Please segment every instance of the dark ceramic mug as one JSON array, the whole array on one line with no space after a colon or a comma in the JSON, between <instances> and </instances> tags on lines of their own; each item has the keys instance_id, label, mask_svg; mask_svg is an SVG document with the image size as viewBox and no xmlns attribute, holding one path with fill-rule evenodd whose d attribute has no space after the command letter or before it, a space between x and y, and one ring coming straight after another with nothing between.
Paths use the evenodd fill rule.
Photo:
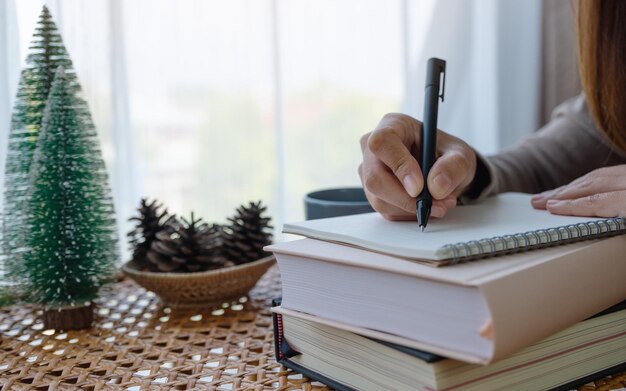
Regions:
<instances>
[{"instance_id":1,"label":"dark ceramic mug","mask_svg":"<svg viewBox=\"0 0 626 391\"><path fill-rule=\"evenodd\" d=\"M334 188L311 192L304 197L305 211L305 216L307 220L363 213L374 212L367 200L363 188Z\"/></svg>"}]
</instances>

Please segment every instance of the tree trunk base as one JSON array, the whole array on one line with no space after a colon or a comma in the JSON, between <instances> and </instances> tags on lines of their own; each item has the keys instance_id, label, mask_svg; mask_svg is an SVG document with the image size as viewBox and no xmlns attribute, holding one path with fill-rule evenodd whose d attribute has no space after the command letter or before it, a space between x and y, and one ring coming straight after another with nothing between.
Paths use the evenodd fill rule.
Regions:
<instances>
[{"instance_id":1,"label":"tree trunk base","mask_svg":"<svg viewBox=\"0 0 626 391\"><path fill-rule=\"evenodd\" d=\"M51 309L47 309L43 311L43 321L45 329L66 330L78 330L91 327L93 320L93 304L79 307L71 307Z\"/></svg>"}]
</instances>

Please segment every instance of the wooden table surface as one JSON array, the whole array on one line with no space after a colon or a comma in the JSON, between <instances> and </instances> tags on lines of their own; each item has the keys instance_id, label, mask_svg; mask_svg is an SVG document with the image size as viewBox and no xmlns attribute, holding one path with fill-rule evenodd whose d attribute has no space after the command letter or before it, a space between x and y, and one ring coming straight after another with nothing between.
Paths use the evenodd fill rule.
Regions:
<instances>
[{"instance_id":1,"label":"wooden table surface","mask_svg":"<svg viewBox=\"0 0 626 391\"><path fill-rule=\"evenodd\" d=\"M40 319L40 312L34 308L14 306L0 309L0 385L2 390L187 390L329 390L324 385L314 382L276 363L273 352L272 318L269 310L272 298L280 296L279 270L274 265L248 296L222 306L198 310L176 310L161 306L156 296L128 280L117 283L104 289L98 302L94 327L87 330L62 333L44 329ZM626 387L626 374L581 387L580 390L608 390Z\"/></svg>"}]
</instances>

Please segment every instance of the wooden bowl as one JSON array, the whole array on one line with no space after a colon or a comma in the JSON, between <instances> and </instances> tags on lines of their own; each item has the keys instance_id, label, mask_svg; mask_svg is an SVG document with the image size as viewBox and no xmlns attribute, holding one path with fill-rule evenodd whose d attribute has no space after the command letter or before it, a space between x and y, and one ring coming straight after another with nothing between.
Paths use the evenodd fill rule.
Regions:
<instances>
[{"instance_id":1,"label":"wooden bowl","mask_svg":"<svg viewBox=\"0 0 626 391\"><path fill-rule=\"evenodd\" d=\"M202 272L184 273L167 273L140 271L136 268L136 264L132 261L128 262L122 267L122 271L141 286L157 294L165 305L174 308L190 308L220 304L247 295L261 277L275 262L274 256L270 256L245 264Z\"/></svg>"}]
</instances>

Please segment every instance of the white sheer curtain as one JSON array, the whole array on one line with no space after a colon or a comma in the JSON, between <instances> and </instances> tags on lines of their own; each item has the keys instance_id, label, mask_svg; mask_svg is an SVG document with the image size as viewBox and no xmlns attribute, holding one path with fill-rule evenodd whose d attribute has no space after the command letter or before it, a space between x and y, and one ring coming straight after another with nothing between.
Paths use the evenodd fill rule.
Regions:
<instances>
[{"instance_id":1,"label":"white sheer curtain","mask_svg":"<svg viewBox=\"0 0 626 391\"><path fill-rule=\"evenodd\" d=\"M541 28L541 0L518 1L514 0L439 0L434 5L432 14L424 21L419 21L423 2L407 0L406 23L408 27L408 73L406 78L409 91L406 95L404 111L420 119L423 105L423 83L427 58L436 56L447 60L445 102L440 105L440 128L461 137L481 152L489 154L511 145L522 137L535 131L539 124L539 107ZM421 23L427 23L426 29Z\"/></svg>"},{"instance_id":2,"label":"white sheer curtain","mask_svg":"<svg viewBox=\"0 0 626 391\"><path fill-rule=\"evenodd\" d=\"M0 183L4 183L4 167L10 121L13 100L16 92L17 80L15 73L19 71L19 44L16 39L17 33L17 23L14 3L12 1L0 0L0 137L0 173ZM0 197L0 205L2 205L2 197Z\"/></svg>"},{"instance_id":3,"label":"white sheer curtain","mask_svg":"<svg viewBox=\"0 0 626 391\"><path fill-rule=\"evenodd\" d=\"M276 0L184 1L59 0L46 2L58 23L89 102L100 135L113 186L121 232L127 231L126 221L142 196L159 198L176 214L188 214L192 209L210 221L223 222L240 202L264 199L276 224L302 218L302 195L308 191L325 187L358 185L357 167L360 161L359 136L374 127L385 112L402 111L421 118L425 59L433 55L449 60L446 99L440 110L441 128L460 136L483 152L491 152L534 130L537 122L537 102L540 11L539 1L489 0ZM9 115L19 70L19 61L25 58L30 37L42 4L40 0L0 0L0 59L2 155L5 151Z\"/></svg>"}]
</instances>

